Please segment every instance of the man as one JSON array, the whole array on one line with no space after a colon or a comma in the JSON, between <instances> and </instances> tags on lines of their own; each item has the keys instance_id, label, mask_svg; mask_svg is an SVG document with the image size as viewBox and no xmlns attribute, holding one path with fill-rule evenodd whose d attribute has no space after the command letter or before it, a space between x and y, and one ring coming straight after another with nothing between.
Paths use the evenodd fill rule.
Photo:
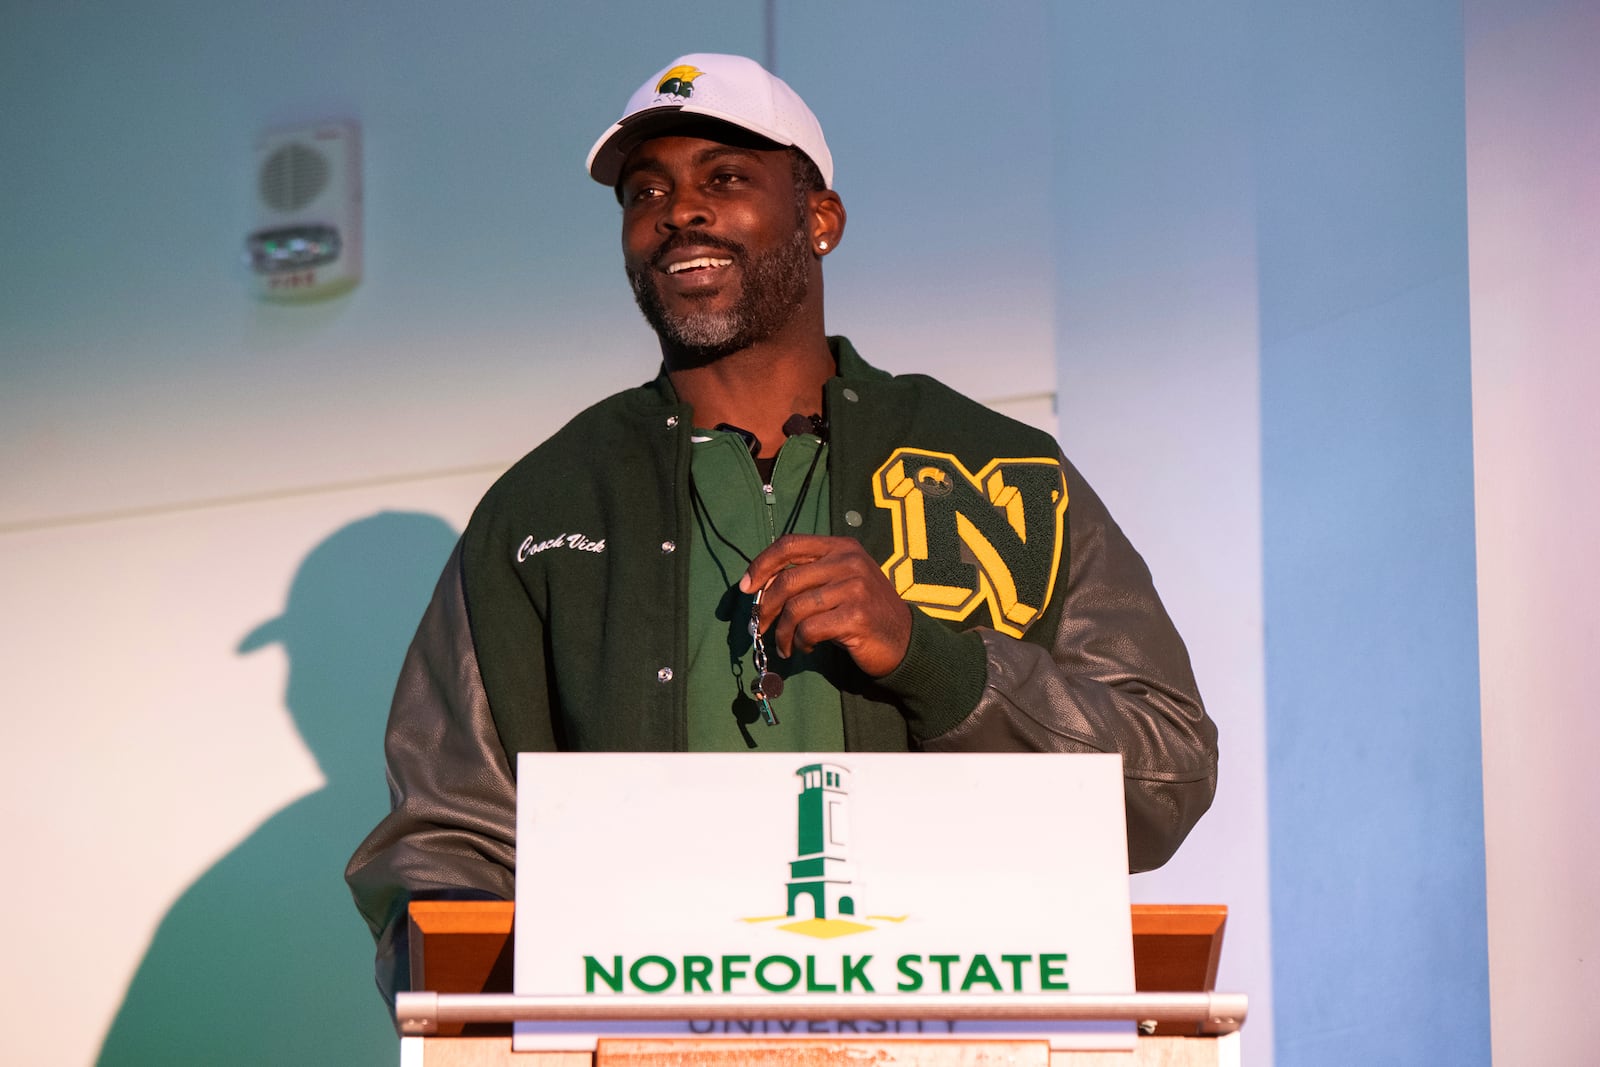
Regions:
<instances>
[{"instance_id":1,"label":"man","mask_svg":"<svg viewBox=\"0 0 1600 1067\"><path fill-rule=\"evenodd\" d=\"M740 56L688 55L649 79L590 153L589 172L621 201L623 262L640 308L659 336L664 368L655 380L592 406L507 472L483 499L447 566L403 669L386 739L394 810L353 856L346 876L379 942L379 983L389 996L405 979L404 902L419 897L512 897L514 880L514 754L527 750L835 750L1121 752L1124 764L1130 862L1135 871L1163 864L1210 803L1215 783L1215 729L1202 709L1185 652L1140 559L1052 439L916 375L892 377L867 365L846 340L824 333L822 260L839 246L847 218L818 121L786 84ZM1052 813L1029 813L1047 834Z\"/></svg>"}]
</instances>

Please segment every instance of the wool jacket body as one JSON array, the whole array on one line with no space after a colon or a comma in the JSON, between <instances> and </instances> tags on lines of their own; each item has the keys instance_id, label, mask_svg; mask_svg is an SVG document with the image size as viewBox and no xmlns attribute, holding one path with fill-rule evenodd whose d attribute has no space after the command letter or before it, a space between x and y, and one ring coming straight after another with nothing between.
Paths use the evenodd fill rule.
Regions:
<instances>
[{"instance_id":1,"label":"wool jacket body","mask_svg":"<svg viewBox=\"0 0 1600 1067\"><path fill-rule=\"evenodd\" d=\"M846 748L859 751L1119 752L1123 760L1131 869L1163 864L1211 802L1216 780L1216 729L1201 705L1185 648L1156 594L1146 566L1050 436L973 402L925 375L892 376L867 365L844 338L831 338L839 373L825 385L831 532L857 538L914 605L911 644L899 669L876 681L847 665L838 678ZM515 754L522 751L682 751L687 743L685 641L692 514L688 486L691 416L664 375L585 410L501 477L480 503L440 580L401 673L386 739L393 810L352 857L346 877L379 943L378 984L389 997L406 983L404 903L419 898L513 897L515 861ZM1058 821L1036 812L1043 833Z\"/></svg>"}]
</instances>

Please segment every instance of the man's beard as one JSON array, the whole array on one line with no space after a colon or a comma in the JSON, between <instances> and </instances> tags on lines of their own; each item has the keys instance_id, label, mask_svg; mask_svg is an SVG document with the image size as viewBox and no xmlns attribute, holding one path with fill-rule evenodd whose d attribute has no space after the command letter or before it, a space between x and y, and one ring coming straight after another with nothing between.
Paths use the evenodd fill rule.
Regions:
<instances>
[{"instance_id":1,"label":"man's beard","mask_svg":"<svg viewBox=\"0 0 1600 1067\"><path fill-rule=\"evenodd\" d=\"M705 363L769 338L787 325L808 294L810 251L804 227L797 227L790 241L760 256L751 256L746 247L736 242L693 231L683 231L665 243L643 268L626 270L640 312L667 346ZM741 270L742 289L733 307L723 312L693 310L679 314L667 311L655 282L656 265L676 248L689 246L714 248L729 253Z\"/></svg>"}]
</instances>

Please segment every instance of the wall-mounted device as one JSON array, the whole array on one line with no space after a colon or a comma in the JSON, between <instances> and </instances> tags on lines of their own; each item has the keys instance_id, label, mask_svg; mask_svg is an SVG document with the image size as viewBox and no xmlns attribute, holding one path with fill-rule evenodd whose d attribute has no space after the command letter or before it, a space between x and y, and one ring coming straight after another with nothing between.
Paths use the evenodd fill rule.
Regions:
<instances>
[{"instance_id":1,"label":"wall-mounted device","mask_svg":"<svg viewBox=\"0 0 1600 1067\"><path fill-rule=\"evenodd\" d=\"M331 296L351 289L360 279L362 198L359 129L353 122L332 122L268 131L256 143L256 225L247 239L247 253L261 297L276 300L302 300Z\"/></svg>"}]
</instances>

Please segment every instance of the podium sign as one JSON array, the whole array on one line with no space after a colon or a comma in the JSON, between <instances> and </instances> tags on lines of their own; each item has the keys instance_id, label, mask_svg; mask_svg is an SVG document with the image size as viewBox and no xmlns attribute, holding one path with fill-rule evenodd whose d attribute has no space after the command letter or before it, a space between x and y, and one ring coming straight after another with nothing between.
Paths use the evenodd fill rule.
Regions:
<instances>
[{"instance_id":1,"label":"podium sign","mask_svg":"<svg viewBox=\"0 0 1600 1067\"><path fill-rule=\"evenodd\" d=\"M757 754L522 754L519 758L518 858L514 983L519 996L772 998L772 1019L518 1023L516 1049L592 1049L597 1035L766 1036L854 1033L883 1037L1050 1037L1056 1047L1132 1047L1132 1024L929 1020L894 1017L893 997L1073 993L1127 994L1134 990L1120 756L1113 755ZM782 1004L809 995L862 997L885 1006L883 1019L784 1020Z\"/></svg>"}]
</instances>

